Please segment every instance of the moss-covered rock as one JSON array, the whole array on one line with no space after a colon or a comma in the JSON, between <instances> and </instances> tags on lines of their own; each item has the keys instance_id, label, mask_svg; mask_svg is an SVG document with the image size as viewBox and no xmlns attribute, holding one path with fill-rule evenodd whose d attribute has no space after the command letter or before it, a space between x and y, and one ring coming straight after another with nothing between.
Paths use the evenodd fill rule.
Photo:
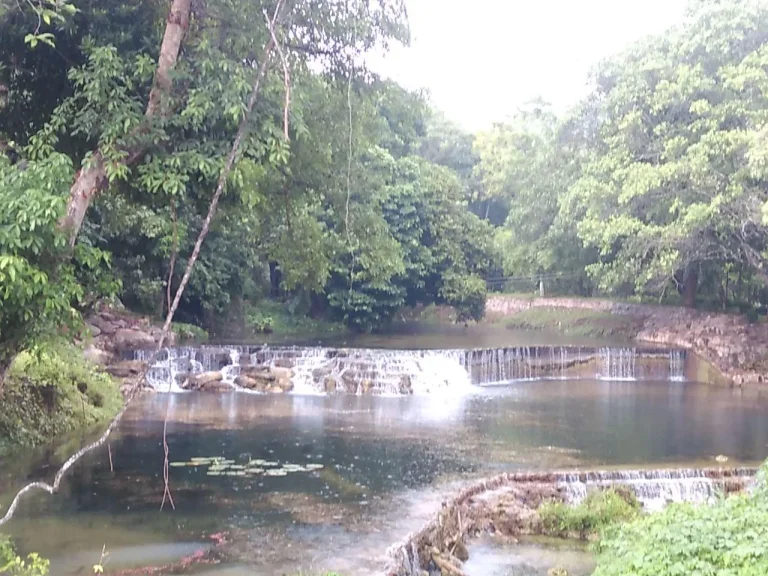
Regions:
<instances>
[{"instance_id":1,"label":"moss-covered rock","mask_svg":"<svg viewBox=\"0 0 768 576\"><path fill-rule=\"evenodd\" d=\"M47 345L36 350L22 352L15 360L9 371L0 400L0 454L22 447L30 447L45 443L63 434L91 426L110 419L118 412L123 403L118 381L85 359L80 349L70 344Z\"/></svg>"}]
</instances>

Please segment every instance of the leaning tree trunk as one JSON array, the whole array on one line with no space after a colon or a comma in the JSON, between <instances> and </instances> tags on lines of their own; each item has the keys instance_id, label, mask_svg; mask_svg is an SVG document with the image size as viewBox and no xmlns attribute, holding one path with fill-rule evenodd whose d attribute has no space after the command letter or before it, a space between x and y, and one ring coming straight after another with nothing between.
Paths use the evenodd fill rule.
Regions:
<instances>
[{"instance_id":1,"label":"leaning tree trunk","mask_svg":"<svg viewBox=\"0 0 768 576\"><path fill-rule=\"evenodd\" d=\"M161 46L153 84L145 113L145 123L139 130L146 129L147 124L156 116L167 116L167 98L172 86L171 72L177 61L182 41L189 24L191 0L173 0L170 9ZM108 178L103 156L100 150L96 150L91 159L76 175L75 180L71 187L66 213L61 222L61 227L68 232L70 246L74 245L91 201L105 189L108 183ZM139 148L127 150L127 162L133 162L142 156L145 150Z\"/></svg>"},{"instance_id":2,"label":"leaning tree trunk","mask_svg":"<svg viewBox=\"0 0 768 576\"><path fill-rule=\"evenodd\" d=\"M698 273L696 270L690 269L686 275L683 286L683 292L682 297L684 306L692 308L695 307L695 303L698 284Z\"/></svg>"}]
</instances>

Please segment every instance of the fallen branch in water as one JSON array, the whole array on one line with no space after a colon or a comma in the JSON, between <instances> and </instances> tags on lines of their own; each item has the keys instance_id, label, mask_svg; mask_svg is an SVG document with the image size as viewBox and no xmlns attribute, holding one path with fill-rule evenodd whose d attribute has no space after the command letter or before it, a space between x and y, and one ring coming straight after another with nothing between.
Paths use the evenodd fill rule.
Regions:
<instances>
[{"instance_id":1,"label":"fallen branch in water","mask_svg":"<svg viewBox=\"0 0 768 576\"><path fill-rule=\"evenodd\" d=\"M220 174L216 189L209 206L208 212L181 281L167 315L156 350L143 369L127 396L124 405L101 436L94 442L80 449L67 460L57 473L52 484L40 481L29 483L18 491L5 514L0 520L0 526L8 522L12 517L24 495L38 489L53 494L58 490L62 479L68 470L86 454L103 445L121 420L127 409L142 387L149 369L162 349L170 329L172 321L197 260L203 243L209 231L212 220L216 213L218 203L236 159L243 139L247 130L248 121L258 98L262 80L268 71L270 57L275 45L274 27L279 17L283 4L283 0L278 0L272 18L268 23L270 30L270 37L264 47L261 63L254 81L244 114L224 166ZM168 455L166 444L165 461L167 467ZM167 488L167 475L165 479Z\"/></svg>"}]
</instances>

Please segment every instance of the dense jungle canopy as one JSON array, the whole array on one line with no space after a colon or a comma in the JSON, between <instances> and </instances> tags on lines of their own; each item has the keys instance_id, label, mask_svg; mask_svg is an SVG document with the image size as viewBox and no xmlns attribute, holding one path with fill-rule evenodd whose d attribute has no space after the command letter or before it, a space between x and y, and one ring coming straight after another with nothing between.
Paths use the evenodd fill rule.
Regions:
<instances>
[{"instance_id":1,"label":"dense jungle canopy","mask_svg":"<svg viewBox=\"0 0 768 576\"><path fill-rule=\"evenodd\" d=\"M484 133L468 134L431 106L428 95L410 92L365 68L364 53L408 40L407 16L401 0L289 1L270 32L271 0L177 1L41 0L28 3L0 0L0 367L42 335L59 329L103 296L116 295L132 310L159 315L166 309L169 290L177 288L206 213L272 32L277 42L241 148L179 310L181 319L204 325L242 311L244 304L277 297L302 314L326 317L365 331L385 325L401 307L431 302L456 306L462 319L482 318L487 289L530 290L543 279L549 292L674 300L757 311L768 299L766 291L768 148L768 1L692 0L685 22L595 66L589 95L565 114L558 115L544 102L534 102Z\"/></svg>"}]
</instances>

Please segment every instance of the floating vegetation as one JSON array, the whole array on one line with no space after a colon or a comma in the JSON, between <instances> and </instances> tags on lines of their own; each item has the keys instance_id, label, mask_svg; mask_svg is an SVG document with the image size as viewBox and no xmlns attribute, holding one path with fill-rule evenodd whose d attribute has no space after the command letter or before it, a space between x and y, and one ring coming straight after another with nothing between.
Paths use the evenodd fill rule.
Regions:
<instances>
[{"instance_id":1,"label":"floating vegetation","mask_svg":"<svg viewBox=\"0 0 768 576\"><path fill-rule=\"evenodd\" d=\"M170 466L177 468L188 467L192 468L207 467L206 476L233 476L237 477L244 476L265 476L282 477L290 473L311 472L323 469L323 464L313 463L304 465L295 463L283 463L261 459L253 459L246 453L247 463L243 464L236 464L234 460L221 457L194 457L187 461L178 461L169 463Z\"/></svg>"}]
</instances>

